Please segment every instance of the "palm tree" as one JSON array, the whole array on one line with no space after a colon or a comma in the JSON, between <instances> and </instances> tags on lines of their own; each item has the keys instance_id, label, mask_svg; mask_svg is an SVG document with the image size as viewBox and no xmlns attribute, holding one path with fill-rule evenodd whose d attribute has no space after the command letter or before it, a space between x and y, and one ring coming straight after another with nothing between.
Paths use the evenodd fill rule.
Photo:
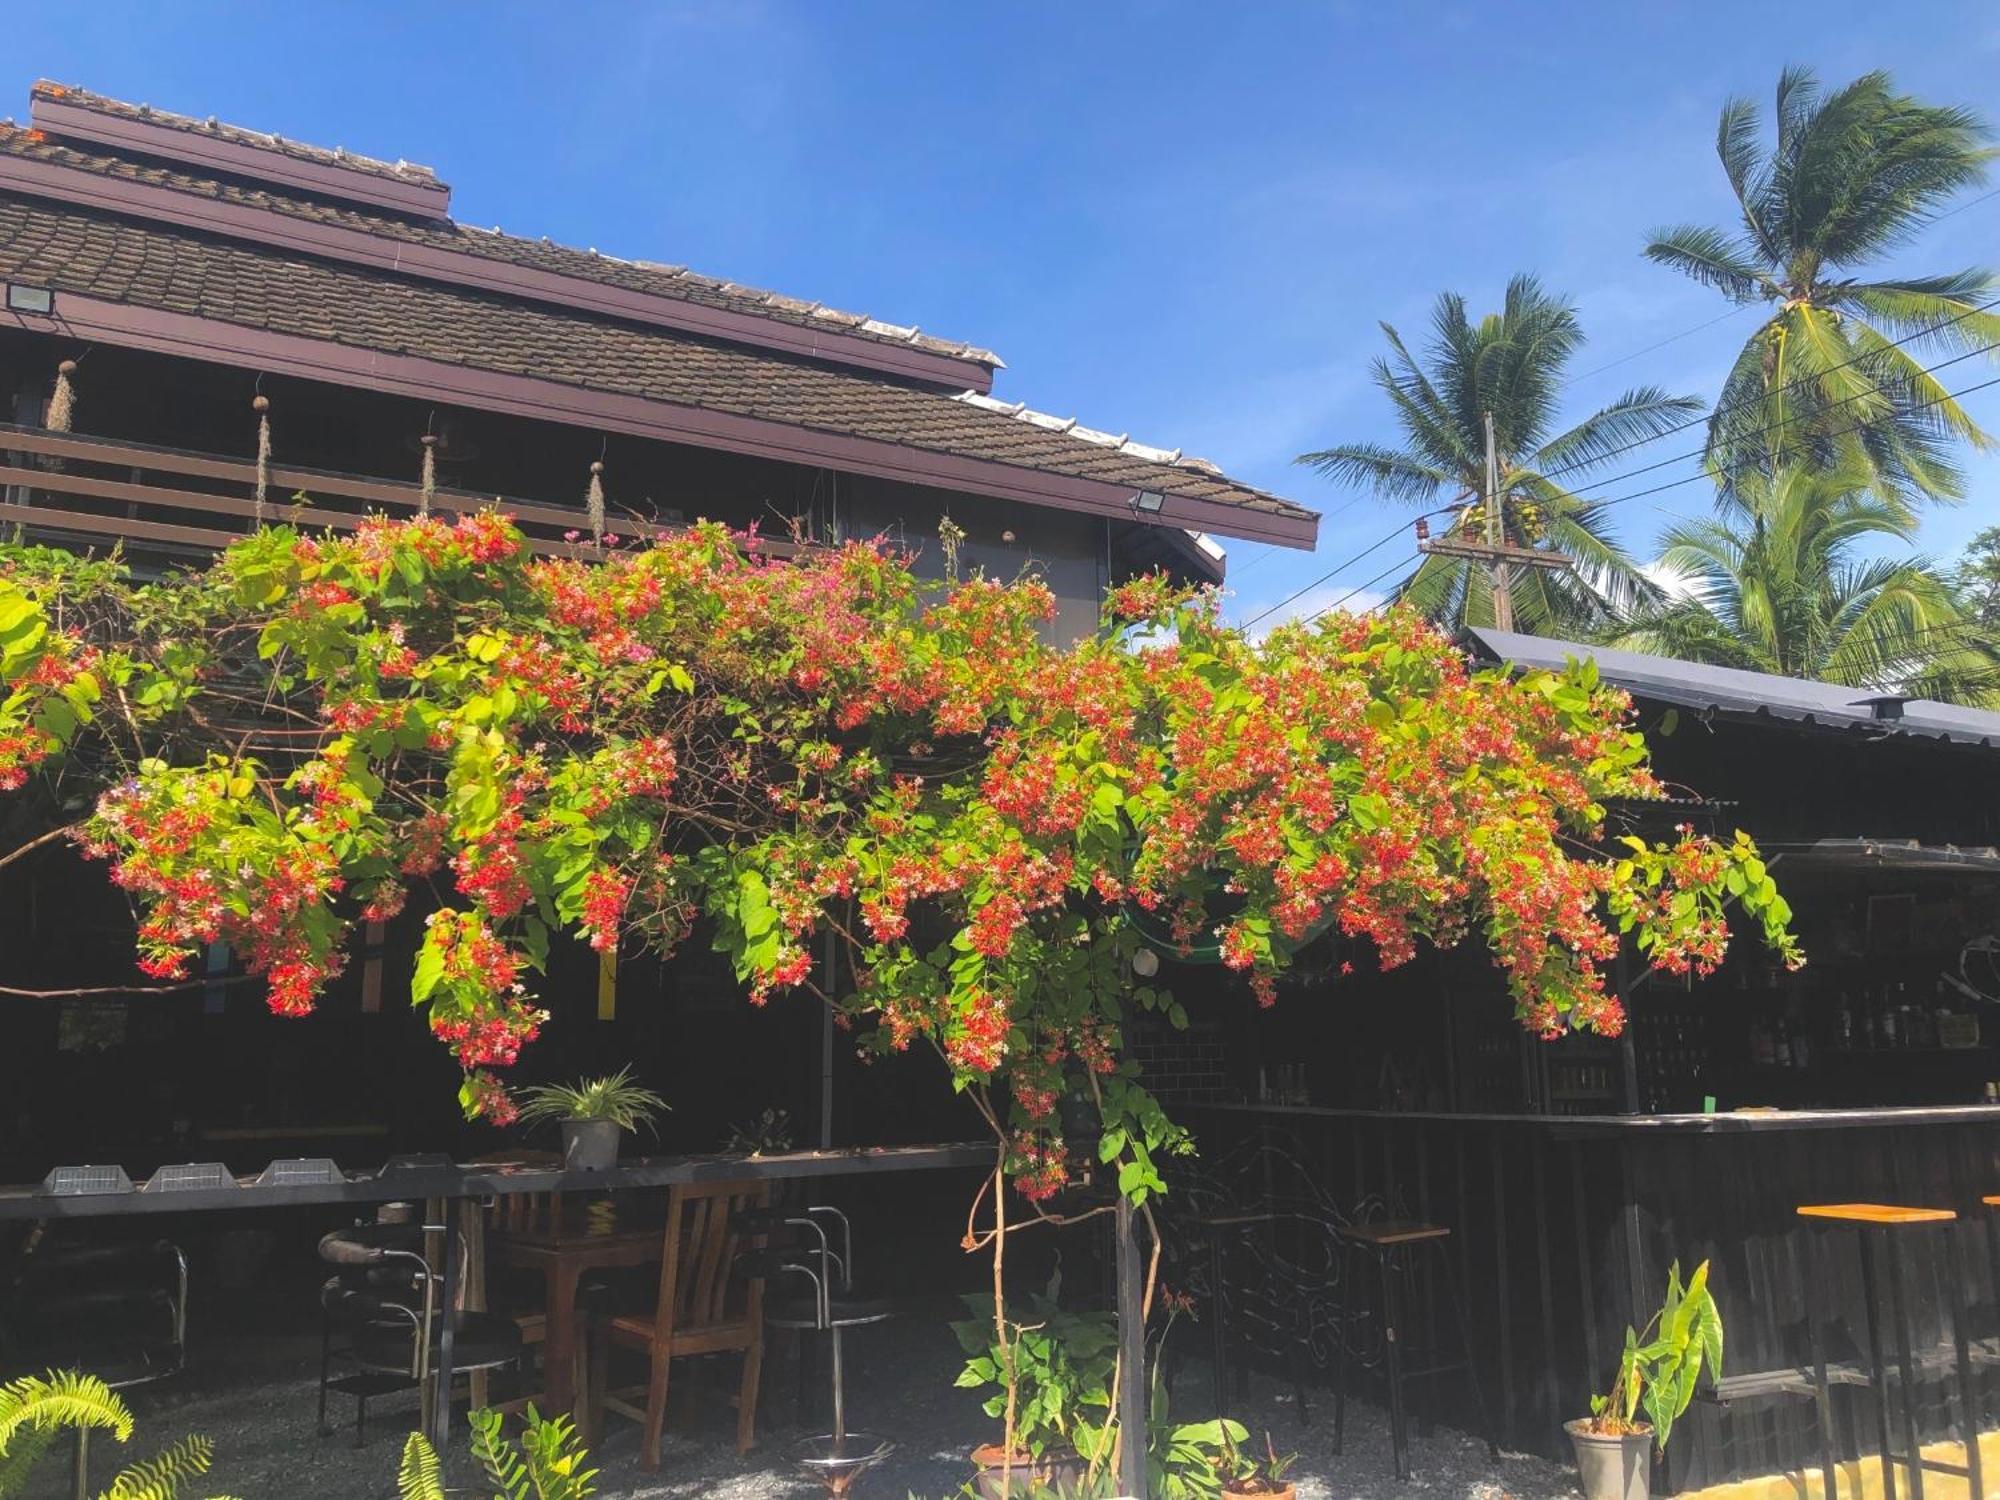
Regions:
<instances>
[{"instance_id":1,"label":"palm tree","mask_svg":"<svg viewBox=\"0 0 2000 1500\"><path fill-rule=\"evenodd\" d=\"M1863 456L1878 494L1895 502L1961 497L1964 478L1949 453L1958 438L1984 446L1990 441L1925 365L2000 342L2000 316L1982 309L1996 294L1995 276L1985 269L1861 281L1854 274L1910 239L1952 195L1983 181L1991 152L1979 117L1962 108L1926 105L1895 92L1887 73L1873 72L1825 95L1810 71L1790 67L1779 78L1775 107L1775 142L1766 150L1752 101L1732 99L1721 113L1716 149L1740 208L1740 230L1686 225L1656 232L1644 253L1745 305L1765 305L1771 312L1741 350L1709 423L1708 462L1725 488L1747 469L1770 470L1800 458L1827 465L1852 452Z\"/></svg>"},{"instance_id":2,"label":"palm tree","mask_svg":"<svg viewBox=\"0 0 2000 1500\"><path fill-rule=\"evenodd\" d=\"M1906 507L1873 493L1870 468L1859 458L1832 472L1794 464L1770 476L1745 474L1718 516L1677 523L1664 535L1661 568L1683 586L1607 635L1605 643L1690 660L1961 702L1987 702L2000 678L2000 662L1970 627L1973 623L1949 583L1922 559L1882 557L1880 542L1911 543L1917 526Z\"/></svg>"},{"instance_id":3,"label":"palm tree","mask_svg":"<svg viewBox=\"0 0 2000 1500\"><path fill-rule=\"evenodd\" d=\"M1517 627L1531 633L1581 633L1656 596L1656 591L1607 530L1604 506L1573 494L1567 483L1625 447L1662 434L1702 410L1700 400L1645 387L1631 390L1574 426L1553 433L1565 367L1584 341L1574 307L1521 275L1508 284L1502 310L1473 324L1459 295L1441 294L1432 315L1433 340L1420 363L1391 324L1381 324L1392 353L1373 362L1373 381L1393 404L1404 447L1355 442L1301 455L1298 461L1339 482L1362 487L1381 497L1417 505L1458 507L1453 526L1473 540L1484 540L1485 418L1491 413L1497 438L1501 532L1510 542L1543 545L1572 560L1573 572L1518 567L1510 591ZM1431 554L1398 587L1398 596L1450 627L1492 621L1490 576L1478 563Z\"/></svg>"}]
</instances>

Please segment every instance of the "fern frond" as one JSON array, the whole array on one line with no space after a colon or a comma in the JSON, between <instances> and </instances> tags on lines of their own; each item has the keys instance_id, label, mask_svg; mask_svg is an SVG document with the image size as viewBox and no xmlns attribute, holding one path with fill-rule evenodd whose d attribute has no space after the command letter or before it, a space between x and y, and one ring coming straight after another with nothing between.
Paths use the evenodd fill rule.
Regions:
<instances>
[{"instance_id":1,"label":"fern frond","mask_svg":"<svg viewBox=\"0 0 2000 1500\"><path fill-rule=\"evenodd\" d=\"M445 1500L440 1461L434 1448L421 1432L411 1432L405 1444L398 1475L400 1500Z\"/></svg>"},{"instance_id":2,"label":"fern frond","mask_svg":"<svg viewBox=\"0 0 2000 1500\"><path fill-rule=\"evenodd\" d=\"M61 1428L110 1430L119 1443L130 1439L134 1419L127 1405L101 1379L74 1371L51 1371L43 1376L25 1376L0 1386L0 1455L6 1454L16 1433L24 1426L45 1430Z\"/></svg>"},{"instance_id":3,"label":"fern frond","mask_svg":"<svg viewBox=\"0 0 2000 1500\"><path fill-rule=\"evenodd\" d=\"M203 1435L189 1435L167 1448L154 1458L134 1464L117 1475L100 1500L178 1500L183 1483L207 1472L213 1457L213 1443Z\"/></svg>"},{"instance_id":4,"label":"fern frond","mask_svg":"<svg viewBox=\"0 0 2000 1500\"><path fill-rule=\"evenodd\" d=\"M56 1428L31 1426L16 1432L5 1453L0 1455L0 1500L15 1500L25 1494L28 1479L57 1437Z\"/></svg>"}]
</instances>

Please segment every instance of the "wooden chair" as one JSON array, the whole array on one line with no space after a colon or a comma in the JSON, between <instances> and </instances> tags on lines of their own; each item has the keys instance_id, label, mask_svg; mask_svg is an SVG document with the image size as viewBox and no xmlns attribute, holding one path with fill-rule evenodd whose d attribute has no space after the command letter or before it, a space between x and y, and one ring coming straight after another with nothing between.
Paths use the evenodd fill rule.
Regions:
<instances>
[{"instance_id":1,"label":"wooden chair","mask_svg":"<svg viewBox=\"0 0 2000 1500\"><path fill-rule=\"evenodd\" d=\"M737 1275L738 1254L753 1247L757 1237L739 1227L740 1216L769 1206L772 1191L768 1183L721 1181L678 1185L670 1193L657 1301L651 1313L613 1315L601 1320L592 1343L588 1429L593 1438L601 1429L601 1412L606 1407L643 1424L642 1468L657 1470L672 1360L705 1354L741 1351L744 1360L738 1399L737 1444L741 1454L753 1445L764 1336L764 1281L760 1275ZM615 1392L608 1389L608 1362L613 1345L644 1352L651 1366L643 1409L622 1398L637 1394L637 1387Z\"/></svg>"}]
</instances>

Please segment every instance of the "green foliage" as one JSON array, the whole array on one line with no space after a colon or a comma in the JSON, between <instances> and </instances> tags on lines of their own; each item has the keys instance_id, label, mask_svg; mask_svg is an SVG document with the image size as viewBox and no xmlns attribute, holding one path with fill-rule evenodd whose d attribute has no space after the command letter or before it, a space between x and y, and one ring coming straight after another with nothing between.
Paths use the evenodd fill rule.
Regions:
<instances>
[{"instance_id":1,"label":"green foliage","mask_svg":"<svg viewBox=\"0 0 2000 1500\"><path fill-rule=\"evenodd\" d=\"M1285 1485L1285 1479L1298 1460L1297 1453L1279 1455L1271 1435L1266 1432L1262 1458L1242 1448L1225 1432L1221 1459L1218 1464L1218 1471L1225 1488L1234 1493L1260 1494L1281 1492Z\"/></svg>"},{"instance_id":2,"label":"green foliage","mask_svg":"<svg viewBox=\"0 0 2000 1500\"><path fill-rule=\"evenodd\" d=\"M1171 1416L1167 1389L1156 1355L1151 1374L1147 1440L1147 1494L1155 1500L1215 1500L1222 1492L1224 1475L1231 1456L1249 1436L1244 1425L1226 1417L1191 1423L1175 1423ZM1105 1473L1118 1435L1114 1416L1099 1424L1081 1424L1077 1447L1096 1473ZM1117 1494L1114 1483L1104 1493Z\"/></svg>"},{"instance_id":3,"label":"green foliage","mask_svg":"<svg viewBox=\"0 0 2000 1500\"><path fill-rule=\"evenodd\" d=\"M134 1419L124 1401L99 1378L72 1371L52 1371L43 1376L21 1377L0 1388L0 1500L9 1500L24 1493L29 1473L60 1431L106 1430L121 1444L132 1437ZM203 1436L188 1436L149 1459L133 1464L117 1475L99 1500L180 1500L185 1484L207 1472L213 1456L212 1443Z\"/></svg>"},{"instance_id":4,"label":"green foliage","mask_svg":"<svg viewBox=\"0 0 2000 1500\"><path fill-rule=\"evenodd\" d=\"M103 1493L102 1500L179 1500L184 1484L207 1472L213 1457L213 1446L209 1439L198 1435L185 1437L155 1457L130 1466L115 1477L110 1487Z\"/></svg>"},{"instance_id":5,"label":"green foliage","mask_svg":"<svg viewBox=\"0 0 2000 1500\"><path fill-rule=\"evenodd\" d=\"M440 1462L436 1451L423 1433L414 1431L407 1436L399 1467L398 1478L400 1500L446 1500Z\"/></svg>"},{"instance_id":6,"label":"green foliage","mask_svg":"<svg viewBox=\"0 0 2000 1500\"><path fill-rule=\"evenodd\" d=\"M1010 1385L1015 1395L1014 1447L1034 1459L1066 1456L1076 1448L1076 1435L1086 1408L1109 1408L1109 1387L1117 1345L1117 1321L1109 1311L1071 1312L1059 1306L1059 1277L1045 1290L1025 1298L1017 1319L1009 1317L1006 1344L999 1343L992 1296L967 1296L964 1301L972 1316L951 1325L969 1360L954 1383L961 1388L995 1387L982 1408L989 1417L1004 1418Z\"/></svg>"},{"instance_id":7,"label":"green foliage","mask_svg":"<svg viewBox=\"0 0 2000 1500\"><path fill-rule=\"evenodd\" d=\"M1132 981L1138 911L1177 949L1206 943L1264 1004L1299 944L1335 923L1383 968L1482 937L1522 1020L1543 1035L1623 1024L1604 980L1624 918L1657 963L1707 969L1720 956L1719 882L1750 853L1694 839L1609 868L1595 850L1608 800L1656 790L1623 698L1582 669L1562 674L1480 672L1413 612L1332 617L1253 639L1221 622L1218 599L1150 575L1110 591L1104 632L1061 647L1047 637L1055 599L1037 578L929 589L888 545L851 544L768 566L750 540L707 525L588 560L538 557L501 514L361 523L348 536L271 527L237 541L210 565L135 584L24 556L0 576L0 790L46 777L86 816L80 840L138 907L140 968L160 981L188 980L204 950L226 943L284 1016L308 1014L342 967L357 925L391 919L413 891L454 889L428 918L410 993L461 1067L464 1109L504 1125L517 1107L498 1077L552 1018L530 987L558 936L669 953L703 923L758 1005L789 991L838 1008L869 1047L935 1049L1005 1143L1008 1173L1026 1198L1044 1200L1096 1167L1142 1204L1162 1190L1161 1158L1186 1146L1123 1049L1133 1017L1186 1021L1171 994ZM1474 417L1505 376L1510 443L1568 463L1660 418L1653 400L1551 438L1535 414L1575 333L1567 310L1524 282L1499 324L1457 351L1477 361L1418 401ZM1087 1087L1101 1115L1100 1162L1070 1162L1056 1107ZM596 1113L584 1086L537 1093L536 1114ZM1621 867L1669 899L1618 906ZM1474 340L1459 307L1445 334Z\"/></svg>"},{"instance_id":8,"label":"green foliage","mask_svg":"<svg viewBox=\"0 0 2000 1500\"><path fill-rule=\"evenodd\" d=\"M642 1126L652 1129L658 1114L671 1108L659 1095L633 1082L629 1065L614 1075L564 1084L535 1085L521 1091L520 1121L524 1122L609 1120L625 1131L633 1132Z\"/></svg>"},{"instance_id":9,"label":"green foliage","mask_svg":"<svg viewBox=\"0 0 2000 1500\"><path fill-rule=\"evenodd\" d=\"M1699 400L1639 386L1569 428L1558 428L1558 400L1568 366L1585 341L1574 307L1523 275L1509 282L1501 311L1474 322L1458 294L1440 295L1432 316L1432 339L1419 358L1393 326L1383 325L1391 356L1373 362L1373 381L1389 402L1405 440L1400 450L1371 443L1346 444L1302 455L1298 461L1339 482L1409 505L1461 507L1447 525L1453 535L1483 543L1488 520L1477 501L1485 492L1485 417L1493 415L1500 476L1500 534L1511 543L1546 546L1576 561L1575 572L1517 568L1511 591L1517 627L1530 633L1576 635L1658 594L1614 537L1605 506L1576 492L1586 474L1626 446L1657 436L1701 411ZM1398 586L1397 595L1433 620L1454 628L1493 621L1488 570L1462 559L1433 554Z\"/></svg>"},{"instance_id":10,"label":"green foliage","mask_svg":"<svg viewBox=\"0 0 2000 1500\"><path fill-rule=\"evenodd\" d=\"M1860 462L1879 497L1894 504L1962 495L1964 478L1950 452L1957 441L1987 438L1925 364L2000 342L2000 316L1983 308L1997 288L1989 269L1868 280L1855 273L1908 241L1954 195L1983 183L1991 153L1984 124L1968 109L1926 104L1896 91L1888 74L1874 71L1828 93L1808 69L1791 67L1779 76L1768 145L1754 102L1738 98L1724 105L1717 131L1717 153L1739 205L1740 225L1732 230L1687 225L1655 232L1645 254L1744 305L1764 305L1769 315L1747 341L1725 383L1708 431L1708 460L1727 490L1747 476L1802 462L1814 467Z\"/></svg>"},{"instance_id":11,"label":"green foliage","mask_svg":"<svg viewBox=\"0 0 2000 1500\"><path fill-rule=\"evenodd\" d=\"M505 1434L505 1416L492 1410L475 1411L469 1415L472 1454L498 1491L494 1500L582 1500L595 1493L598 1470L585 1467L589 1456L578 1440L573 1424L565 1417L543 1418L531 1404L527 1409L518 1445Z\"/></svg>"},{"instance_id":12,"label":"green foliage","mask_svg":"<svg viewBox=\"0 0 2000 1500\"><path fill-rule=\"evenodd\" d=\"M751 1155L769 1155L782 1154L793 1150L796 1138L794 1128L787 1111L768 1106L756 1117L748 1122L732 1125L725 1143L725 1150Z\"/></svg>"},{"instance_id":13,"label":"green foliage","mask_svg":"<svg viewBox=\"0 0 2000 1500\"><path fill-rule=\"evenodd\" d=\"M1642 1431L1637 1414L1643 1409L1657 1446L1664 1450L1674 1424L1691 1403L1704 1370L1715 1380L1722 1374L1724 1327L1708 1286L1709 1263L1704 1261L1683 1286L1677 1261L1670 1269L1664 1303L1643 1332L1629 1327L1614 1384L1607 1395L1592 1397L1593 1424L1600 1431L1617 1435Z\"/></svg>"},{"instance_id":14,"label":"green foliage","mask_svg":"<svg viewBox=\"0 0 2000 1500\"><path fill-rule=\"evenodd\" d=\"M1677 523L1663 538L1662 566L1683 578L1686 591L1640 612L1605 636L1614 645L1757 671L1967 703L1991 702L2000 684L2000 655L1946 578L1922 559L1881 555L1883 545L1915 542L1917 520L1900 505L1871 494L1868 468L1854 462L1830 472L1793 464L1773 475L1740 476L1720 516Z\"/></svg>"}]
</instances>

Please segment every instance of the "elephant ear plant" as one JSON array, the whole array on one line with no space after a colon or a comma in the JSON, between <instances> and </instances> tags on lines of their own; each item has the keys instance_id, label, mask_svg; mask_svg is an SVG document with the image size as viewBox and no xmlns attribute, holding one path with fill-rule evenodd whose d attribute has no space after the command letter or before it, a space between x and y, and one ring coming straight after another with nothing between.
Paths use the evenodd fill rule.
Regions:
<instances>
[{"instance_id":1,"label":"elephant ear plant","mask_svg":"<svg viewBox=\"0 0 2000 1500\"><path fill-rule=\"evenodd\" d=\"M1649 1492L1650 1449L1664 1450L1676 1421L1687 1411L1705 1369L1712 1380L1721 1377L1724 1340L1723 1322L1708 1286L1709 1264L1704 1261L1683 1285L1677 1261L1669 1270L1665 1301L1643 1331L1628 1327L1615 1381L1607 1394L1592 1397L1592 1416L1566 1425L1575 1448L1587 1500L1639 1500Z\"/></svg>"},{"instance_id":2,"label":"elephant ear plant","mask_svg":"<svg viewBox=\"0 0 2000 1500\"><path fill-rule=\"evenodd\" d=\"M1592 1398L1592 1429L1606 1435L1630 1435L1649 1426L1657 1448L1664 1450L1675 1421L1688 1410L1705 1367L1713 1378L1720 1378L1725 1330L1708 1285L1709 1264L1703 1261L1683 1287L1677 1262L1670 1268L1665 1302L1643 1334L1629 1327L1616 1378L1609 1394ZM1643 1408L1647 1422L1639 1423L1637 1413Z\"/></svg>"}]
</instances>

